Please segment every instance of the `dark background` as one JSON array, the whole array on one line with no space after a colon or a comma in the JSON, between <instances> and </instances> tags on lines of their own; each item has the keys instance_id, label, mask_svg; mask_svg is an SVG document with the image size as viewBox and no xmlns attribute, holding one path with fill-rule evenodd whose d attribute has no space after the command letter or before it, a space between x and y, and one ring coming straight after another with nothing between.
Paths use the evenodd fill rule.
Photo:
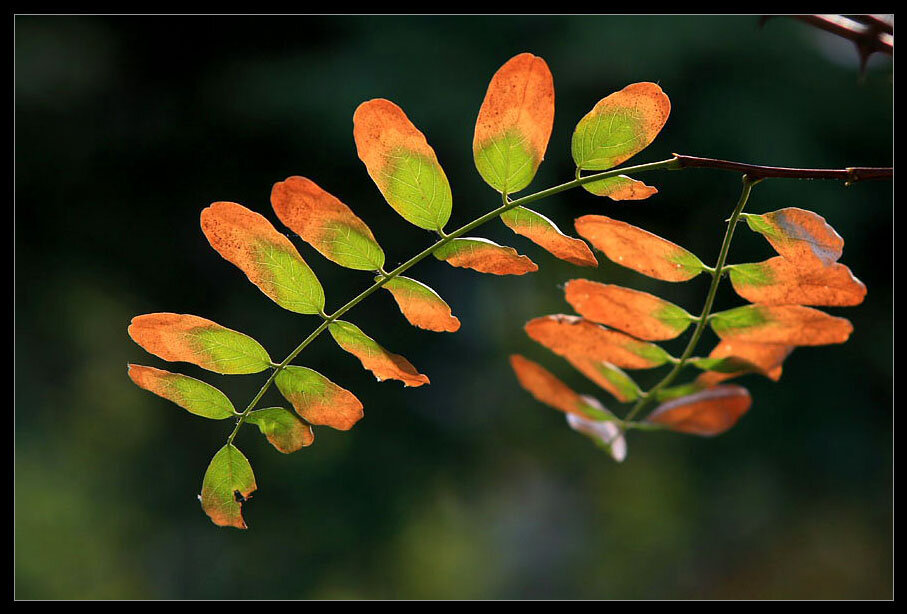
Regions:
<instances>
[{"instance_id":1,"label":"dark background","mask_svg":"<svg viewBox=\"0 0 907 614\"><path fill-rule=\"evenodd\" d=\"M822 167L892 163L892 72L889 58L876 58L861 81L852 45L789 19L773 19L760 30L757 17L119 17L16 17L15 589L19 598L674 598L891 597L892 587L892 184L858 184L773 180L756 187L749 212L797 206L818 211L846 238L843 260L870 288L864 305L828 311L851 318L856 330L847 345L796 350L778 384L748 376L754 407L733 430L713 440L664 433L631 435L627 462L617 465L518 387L505 359L515 351L542 362L582 392L595 394L595 386L524 336L521 324L537 315L569 310L557 285L578 275L653 291L698 313L708 279L667 285L607 263L592 271L560 262L496 222L480 234L514 246L541 264L539 273L499 279L425 260L410 272L444 296L464 324L453 336L411 329L384 292L352 311L348 318L431 377L432 385L405 390L397 381L379 384L325 334L298 359L355 392L366 404L366 417L348 434L319 428L315 445L288 457L275 452L252 427L243 429L237 442L255 467L259 490L245 509L249 532L215 528L195 501L205 467L232 425L199 419L135 387L126 376L127 361L168 367L130 342L125 330L131 316L156 310L198 314L257 337L278 360L316 325L316 319L280 310L209 247L199 229L198 213L213 200L234 200L275 219L267 200L272 183L295 173L309 176L344 200L372 227L393 266L429 244L430 235L406 223L386 205L355 155L351 117L360 101L384 96L400 104L433 145L453 185L452 229L496 205L496 197L472 167L473 123L490 77L505 60L524 50L543 56L554 72L557 113L548 155L528 193L572 177L569 141L574 124L602 97L635 81L657 81L672 98L673 114L658 140L630 163L665 159L673 151L767 164ZM723 171L693 170L641 176L661 191L647 202L619 204L574 190L537 206L569 233L578 215L598 212L634 223L681 243L713 264L740 179ZM341 269L298 242L325 287L331 310L371 283L369 275ZM191 366L170 365L220 386L242 407L264 378L214 376ZM730 261L765 260L772 249L742 226ZM723 287L719 309L742 302ZM636 374L648 386L664 372ZM678 352L689 333L668 347Z\"/></svg>"}]
</instances>

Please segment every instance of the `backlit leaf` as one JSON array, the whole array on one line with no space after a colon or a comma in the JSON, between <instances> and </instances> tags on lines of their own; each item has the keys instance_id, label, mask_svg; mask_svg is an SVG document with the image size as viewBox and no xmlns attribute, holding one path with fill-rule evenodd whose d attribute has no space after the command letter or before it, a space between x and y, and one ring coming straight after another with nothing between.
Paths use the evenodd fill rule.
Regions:
<instances>
[{"instance_id":1,"label":"backlit leaf","mask_svg":"<svg viewBox=\"0 0 907 614\"><path fill-rule=\"evenodd\" d=\"M242 516L242 502L248 500L257 487L251 466L245 456L233 444L227 444L216 453L205 472L200 499L203 509L217 526L231 526L245 530L247 526Z\"/></svg>"},{"instance_id":2,"label":"backlit leaf","mask_svg":"<svg viewBox=\"0 0 907 614\"><path fill-rule=\"evenodd\" d=\"M793 350L794 346L746 342L734 340L721 340L711 352L709 358L690 361L697 367L709 371L700 375L697 380L703 384L710 385L754 371L776 382L781 376L783 362Z\"/></svg>"},{"instance_id":3,"label":"backlit leaf","mask_svg":"<svg viewBox=\"0 0 907 614\"><path fill-rule=\"evenodd\" d=\"M716 334L724 340L799 346L809 346L844 343L854 329L847 319L832 316L812 308L794 305L775 306L761 305L748 305L711 315L710 323Z\"/></svg>"},{"instance_id":4,"label":"backlit leaf","mask_svg":"<svg viewBox=\"0 0 907 614\"><path fill-rule=\"evenodd\" d=\"M515 207L500 216L505 225L518 234L528 238L557 257L564 260L580 266L597 266L597 261L586 243L582 240L563 234L553 222L541 214L523 207Z\"/></svg>"},{"instance_id":5,"label":"backlit leaf","mask_svg":"<svg viewBox=\"0 0 907 614\"><path fill-rule=\"evenodd\" d=\"M584 397L576 393L559 379L539 364L520 355L515 354L510 356L510 363L522 387L533 395L535 399L553 408L569 414L596 419L613 419L613 415L608 412L603 412L601 407L589 404L589 397Z\"/></svg>"},{"instance_id":6,"label":"backlit leaf","mask_svg":"<svg viewBox=\"0 0 907 614\"><path fill-rule=\"evenodd\" d=\"M833 263L826 266L804 266L802 261L792 261L780 256L758 263L733 265L730 269L730 279L735 290L740 296L753 303L780 305L852 306L862 303L866 293L866 286L852 274L849 268L839 263Z\"/></svg>"},{"instance_id":7,"label":"backlit leaf","mask_svg":"<svg viewBox=\"0 0 907 614\"><path fill-rule=\"evenodd\" d=\"M460 327L460 321L452 315L450 307L434 290L418 281L402 276L397 276L386 283L383 287L391 293L401 311L409 323L417 327L438 332L456 332ZM382 279L378 277L376 281Z\"/></svg>"},{"instance_id":8,"label":"backlit leaf","mask_svg":"<svg viewBox=\"0 0 907 614\"><path fill-rule=\"evenodd\" d=\"M361 270L377 270L384 265L385 255L368 226L345 204L310 180L303 177L293 176L272 186L271 203L280 221L328 259L344 267Z\"/></svg>"},{"instance_id":9,"label":"backlit leaf","mask_svg":"<svg viewBox=\"0 0 907 614\"><path fill-rule=\"evenodd\" d=\"M565 357L574 367L588 378L613 395L619 402L627 402L635 400L638 396L639 390L631 378L623 371L612 364L579 356L570 355Z\"/></svg>"},{"instance_id":10,"label":"backlit leaf","mask_svg":"<svg viewBox=\"0 0 907 614\"><path fill-rule=\"evenodd\" d=\"M128 329L129 336L147 351L167 361L182 361L192 363L211 371L223 374L247 374L260 372L270 367L271 361L265 349L251 337L224 327L214 322L197 316L171 313L154 313L134 317Z\"/></svg>"},{"instance_id":11,"label":"backlit leaf","mask_svg":"<svg viewBox=\"0 0 907 614\"><path fill-rule=\"evenodd\" d=\"M324 293L320 283L291 242L274 228L266 218L236 203L228 202L216 202L201 212L201 227L210 244L224 258L238 267L266 295L283 308L299 313L308 314L320 313L323 309L325 301Z\"/></svg>"},{"instance_id":12,"label":"backlit leaf","mask_svg":"<svg viewBox=\"0 0 907 614\"><path fill-rule=\"evenodd\" d=\"M620 175L583 184L583 188L589 192L598 196L604 196L616 201L639 200L646 199L658 192L655 187L647 185L641 181L636 180L624 175Z\"/></svg>"},{"instance_id":13,"label":"backlit leaf","mask_svg":"<svg viewBox=\"0 0 907 614\"><path fill-rule=\"evenodd\" d=\"M647 421L664 425L677 432L706 436L718 435L730 429L750 407L752 402L751 396L745 388L734 385L723 385L710 388L668 401L660 405L648 416Z\"/></svg>"},{"instance_id":14,"label":"backlit leaf","mask_svg":"<svg viewBox=\"0 0 907 614\"><path fill-rule=\"evenodd\" d=\"M579 121L572 138L572 154L577 167L584 170L607 170L625 161L649 145L661 130L668 118L671 106L667 95L654 83L643 82L629 85L599 101L592 110Z\"/></svg>"},{"instance_id":15,"label":"backlit leaf","mask_svg":"<svg viewBox=\"0 0 907 614\"><path fill-rule=\"evenodd\" d=\"M823 217L813 212L793 207L789 207L763 215L743 214L750 228L763 235L779 254L791 261L803 265L826 266L835 262L841 257L844 241L832 227L828 225Z\"/></svg>"},{"instance_id":16,"label":"backlit leaf","mask_svg":"<svg viewBox=\"0 0 907 614\"><path fill-rule=\"evenodd\" d=\"M604 284L582 279L575 279L568 282L565 287L565 296L568 303L584 318L621 330L638 338L652 341L673 339L686 330L692 321L692 316L679 307L651 294L615 285Z\"/></svg>"},{"instance_id":17,"label":"backlit leaf","mask_svg":"<svg viewBox=\"0 0 907 614\"><path fill-rule=\"evenodd\" d=\"M694 255L680 246L649 232L621 221L598 215L586 215L577 219L575 223L577 232L614 262L648 276L666 281L677 282L689 280L701 273L705 268L701 261Z\"/></svg>"},{"instance_id":18,"label":"backlit leaf","mask_svg":"<svg viewBox=\"0 0 907 614\"><path fill-rule=\"evenodd\" d=\"M552 75L544 60L529 53L523 53L510 59L496 72L491 81L478 116L474 135L473 150L476 167L487 183L500 192L510 194L525 188L531 182L544 156L552 129L554 116L554 88Z\"/></svg>"},{"instance_id":19,"label":"backlit leaf","mask_svg":"<svg viewBox=\"0 0 907 614\"><path fill-rule=\"evenodd\" d=\"M702 382L697 379L688 383L661 389L656 391L655 396L656 400L660 402L690 395L710 386Z\"/></svg>"},{"instance_id":20,"label":"backlit leaf","mask_svg":"<svg viewBox=\"0 0 907 614\"><path fill-rule=\"evenodd\" d=\"M330 324L329 332L341 348L357 357L361 362L363 367L373 373L379 381L394 379L403 382L405 386L417 387L429 383L429 379L426 375L418 373L414 366L405 358L387 351L364 333L356 326L348 322L338 320Z\"/></svg>"},{"instance_id":21,"label":"backlit leaf","mask_svg":"<svg viewBox=\"0 0 907 614\"><path fill-rule=\"evenodd\" d=\"M436 250L433 254L436 258L456 267L473 269L480 272L501 275L520 275L538 270L537 265L527 257L519 254L513 248L502 246L483 238L470 237L454 239Z\"/></svg>"},{"instance_id":22,"label":"backlit leaf","mask_svg":"<svg viewBox=\"0 0 907 614\"><path fill-rule=\"evenodd\" d=\"M307 422L314 425L325 425L340 430L348 430L363 417L363 405L351 392L335 384L314 370L298 366L288 366L275 377L275 382L282 395L291 403L297 413Z\"/></svg>"},{"instance_id":23,"label":"backlit leaf","mask_svg":"<svg viewBox=\"0 0 907 614\"><path fill-rule=\"evenodd\" d=\"M282 408L274 407L254 411L249 413L246 420L258 427L260 431L276 449L285 454L291 453L310 445L314 442L314 434L311 426L301 420L290 412Z\"/></svg>"},{"instance_id":24,"label":"backlit leaf","mask_svg":"<svg viewBox=\"0 0 907 614\"><path fill-rule=\"evenodd\" d=\"M625 460L627 451L626 441L622 430L614 420L591 420L579 415L571 413L566 415L567 422L572 429L589 437L601 448L610 454L614 460L618 462ZM589 405L600 408L600 410L609 413L598 401L590 397L584 397Z\"/></svg>"},{"instance_id":25,"label":"backlit leaf","mask_svg":"<svg viewBox=\"0 0 907 614\"><path fill-rule=\"evenodd\" d=\"M188 376L141 365L128 364L128 375L136 385L159 396L169 400L193 414L212 419L225 419L235 415L235 408L226 396L214 386Z\"/></svg>"},{"instance_id":26,"label":"backlit leaf","mask_svg":"<svg viewBox=\"0 0 907 614\"><path fill-rule=\"evenodd\" d=\"M354 137L359 157L365 165L369 174L389 204L407 221L422 228L435 231L443 229L451 214L452 196L448 181L434 151L428 144L424 136L397 105L385 99L375 99L362 103L356 110L354 116Z\"/></svg>"}]
</instances>

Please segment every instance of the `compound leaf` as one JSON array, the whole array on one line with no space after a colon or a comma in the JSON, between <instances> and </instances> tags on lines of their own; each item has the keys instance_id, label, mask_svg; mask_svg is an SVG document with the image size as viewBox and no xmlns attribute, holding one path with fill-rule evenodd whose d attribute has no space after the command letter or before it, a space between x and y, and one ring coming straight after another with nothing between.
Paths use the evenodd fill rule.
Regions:
<instances>
[{"instance_id":1,"label":"compound leaf","mask_svg":"<svg viewBox=\"0 0 907 614\"><path fill-rule=\"evenodd\" d=\"M827 223L823 217L813 212L794 207L790 207L762 215L743 214L749 227L754 231L762 234L777 252L789 260L804 265L827 266L835 262L841 257L844 242L840 235Z\"/></svg>"},{"instance_id":2,"label":"compound leaf","mask_svg":"<svg viewBox=\"0 0 907 614\"><path fill-rule=\"evenodd\" d=\"M846 319L832 316L818 310L797 305L770 306L766 305L749 305L713 314L710 319L710 326L722 340L798 346L811 346L842 343L847 340L853 329L851 323Z\"/></svg>"},{"instance_id":3,"label":"compound leaf","mask_svg":"<svg viewBox=\"0 0 907 614\"><path fill-rule=\"evenodd\" d=\"M227 444L214 455L205 473L201 493L199 497L204 511L217 526L231 526L242 529L248 528L242 516L242 502L246 501L257 488L252 468L245 456L233 444Z\"/></svg>"},{"instance_id":4,"label":"compound leaf","mask_svg":"<svg viewBox=\"0 0 907 614\"><path fill-rule=\"evenodd\" d=\"M310 424L328 426L340 430L348 430L363 417L363 405L353 393L335 384L319 373L311 369L298 366L288 366L275 377L275 382L282 395L291 403L298 415Z\"/></svg>"},{"instance_id":5,"label":"compound leaf","mask_svg":"<svg viewBox=\"0 0 907 614\"><path fill-rule=\"evenodd\" d=\"M196 415L212 419L226 419L235 415L235 408L228 398L221 391L207 383L188 376L137 364L128 364L128 375L136 385L170 401Z\"/></svg>"},{"instance_id":6,"label":"compound leaf","mask_svg":"<svg viewBox=\"0 0 907 614\"><path fill-rule=\"evenodd\" d=\"M779 256L760 263L742 264L730 266L730 279L736 293L750 302L772 305L851 306L861 304L866 294L866 286L852 274L848 267L839 263L832 263L826 266L805 266L801 263Z\"/></svg>"},{"instance_id":7,"label":"compound leaf","mask_svg":"<svg viewBox=\"0 0 907 614\"><path fill-rule=\"evenodd\" d=\"M658 406L647 418L648 422L663 425L676 432L706 436L718 435L730 429L750 407L752 402L751 396L745 388L734 385L723 385L705 389L695 393L670 400Z\"/></svg>"},{"instance_id":8,"label":"compound leaf","mask_svg":"<svg viewBox=\"0 0 907 614\"><path fill-rule=\"evenodd\" d=\"M527 257L519 254L513 248L502 246L483 238L470 237L454 239L436 250L433 254L436 258L456 267L473 269L479 272L500 275L520 275L538 270L538 266Z\"/></svg>"},{"instance_id":9,"label":"compound leaf","mask_svg":"<svg viewBox=\"0 0 907 614\"><path fill-rule=\"evenodd\" d=\"M453 315L449 306L434 290L419 281L402 276L397 276L386 283L383 287L391 293L401 311L409 323L417 327L438 332L456 332L460 327L460 320ZM377 276L376 281L382 279Z\"/></svg>"},{"instance_id":10,"label":"compound leaf","mask_svg":"<svg viewBox=\"0 0 907 614\"><path fill-rule=\"evenodd\" d=\"M405 358L387 351L364 333L358 327L351 323L339 320L330 324L329 332L341 348L357 357L364 368L372 372L379 381L394 379L403 382L405 386L417 387L429 383L429 379L426 375L418 373L414 366Z\"/></svg>"},{"instance_id":11,"label":"compound leaf","mask_svg":"<svg viewBox=\"0 0 907 614\"><path fill-rule=\"evenodd\" d=\"M277 407L255 410L247 416L246 420L258 427L260 431L277 450L283 453L288 454L310 445L314 442L313 428L285 409Z\"/></svg>"},{"instance_id":12,"label":"compound leaf","mask_svg":"<svg viewBox=\"0 0 907 614\"><path fill-rule=\"evenodd\" d=\"M578 266L597 266L598 262L586 243L581 240L562 233L553 222L546 217L527 208L518 206L504 213L500 217L504 224L516 233L529 239L555 256Z\"/></svg>"}]
</instances>

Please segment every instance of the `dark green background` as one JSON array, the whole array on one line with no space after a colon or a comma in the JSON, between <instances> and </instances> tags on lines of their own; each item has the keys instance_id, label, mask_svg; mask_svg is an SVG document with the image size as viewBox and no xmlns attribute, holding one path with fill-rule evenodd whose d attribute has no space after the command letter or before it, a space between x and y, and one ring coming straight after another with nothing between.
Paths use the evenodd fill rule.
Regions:
<instances>
[{"instance_id":1,"label":"dark green background","mask_svg":"<svg viewBox=\"0 0 907 614\"><path fill-rule=\"evenodd\" d=\"M453 336L412 329L383 292L351 312L348 318L431 377L432 384L414 390L376 380L324 335L297 362L320 370L364 400L367 416L348 434L320 428L315 446L287 457L276 452L250 427L237 440L255 468L260 491L244 508L250 531L215 528L195 501L205 467L231 426L194 417L130 384L126 362L166 366L127 339L129 318L153 310L199 314L257 337L279 359L316 325L316 319L280 310L210 248L198 228L198 212L213 200L234 200L275 219L267 201L272 184L292 174L307 175L345 201L371 226L394 265L429 244L431 235L404 222L386 205L355 155L351 117L357 104L374 96L394 99L426 134L452 182L454 228L496 205L496 196L473 169L472 126L490 77L505 60L525 50L545 57L555 77L558 110L546 160L527 193L572 177L569 141L574 124L602 97L634 81L657 81L671 97L674 111L659 139L632 162L656 161L677 152L768 164L822 167L891 164L893 115L891 61L879 57L861 82L855 52L847 43L789 19L772 19L760 30L757 17L513 17L299 17L16 17L16 210L15 587L19 598L496 598L891 597L892 591L892 188L889 182L859 184L774 180L757 187L748 210L759 213L796 205L820 212L847 240L843 260L870 288L863 306L828 310L852 319L856 330L847 345L796 350L777 384L749 376L754 407L731 432L713 439L659 433L631 435L627 462L617 465L518 387L506 361L512 351L538 359L584 393L595 386L524 336L521 324L535 315L568 311L558 285L579 275L654 291L696 313L708 282L659 283L605 262L595 271L560 262L495 222L481 234L516 247L540 263L539 273L500 279L426 260L411 272L448 300L464 326ZM613 203L576 190L538 206L568 232L579 214L600 213L629 221L681 243L712 264L739 187L739 177L716 170L646 174L661 192L645 203ZM335 309L371 282L369 275L340 269L300 243ZM262 376L220 377L187 365L185 372L217 384L242 406L260 385ZM773 252L761 238L740 227L730 261L766 259ZM724 287L718 308L741 303ZM649 386L661 372L638 374Z\"/></svg>"}]
</instances>

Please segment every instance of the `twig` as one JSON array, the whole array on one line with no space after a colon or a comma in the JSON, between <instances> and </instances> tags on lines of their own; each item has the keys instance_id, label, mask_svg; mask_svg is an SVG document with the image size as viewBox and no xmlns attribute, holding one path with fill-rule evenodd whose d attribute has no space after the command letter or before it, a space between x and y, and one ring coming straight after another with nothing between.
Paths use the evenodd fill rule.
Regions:
<instances>
[{"instance_id":1,"label":"twig","mask_svg":"<svg viewBox=\"0 0 907 614\"><path fill-rule=\"evenodd\" d=\"M893 167L850 167L842 169L816 169L762 166L717 159L674 154L680 168L709 168L733 171L748 174L752 179L773 178L819 179L843 180L848 184L855 183L859 181L889 179L893 178Z\"/></svg>"}]
</instances>

